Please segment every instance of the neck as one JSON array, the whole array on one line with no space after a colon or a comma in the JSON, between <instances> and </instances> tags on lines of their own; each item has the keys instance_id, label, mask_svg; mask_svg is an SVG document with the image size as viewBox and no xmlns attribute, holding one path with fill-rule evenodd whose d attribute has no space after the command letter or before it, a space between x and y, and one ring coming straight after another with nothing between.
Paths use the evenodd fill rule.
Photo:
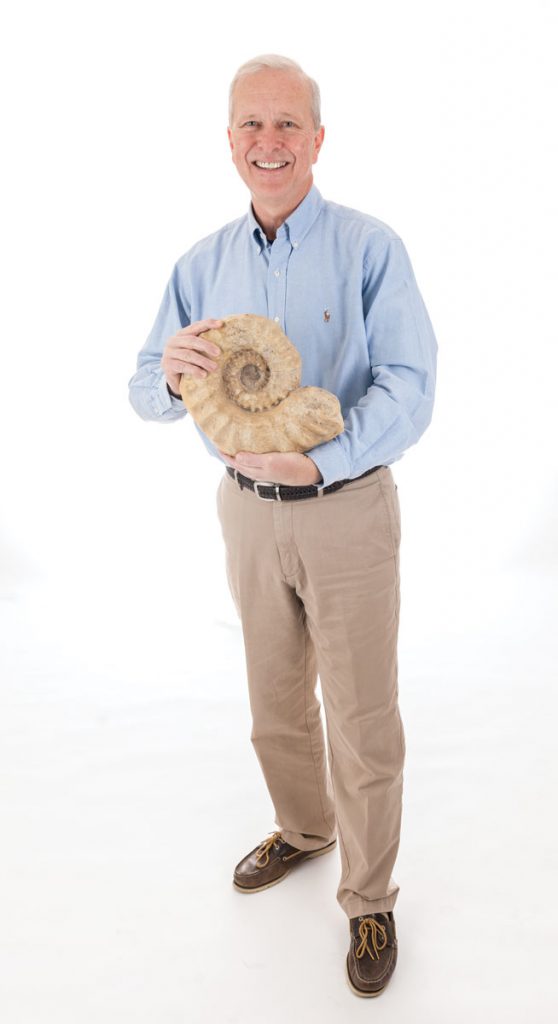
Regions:
<instances>
[{"instance_id":1,"label":"neck","mask_svg":"<svg viewBox=\"0 0 558 1024\"><path fill-rule=\"evenodd\" d=\"M252 209L255 217L269 241L273 241L276 237L277 230L281 225L295 210L306 196L312 186L312 181L310 186L304 194L300 196L296 203L287 207L284 205L280 206L269 201L264 204L256 200L252 195Z\"/></svg>"}]
</instances>

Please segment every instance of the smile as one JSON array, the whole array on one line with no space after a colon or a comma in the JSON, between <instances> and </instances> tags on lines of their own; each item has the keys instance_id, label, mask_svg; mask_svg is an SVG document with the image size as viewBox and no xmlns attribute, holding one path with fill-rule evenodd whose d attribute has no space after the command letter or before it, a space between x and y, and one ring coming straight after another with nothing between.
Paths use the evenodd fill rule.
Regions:
<instances>
[{"instance_id":1,"label":"smile","mask_svg":"<svg viewBox=\"0 0 558 1024\"><path fill-rule=\"evenodd\" d=\"M287 166L287 162L276 162L254 161L254 165L260 169L269 170L274 170L281 169L286 166Z\"/></svg>"}]
</instances>

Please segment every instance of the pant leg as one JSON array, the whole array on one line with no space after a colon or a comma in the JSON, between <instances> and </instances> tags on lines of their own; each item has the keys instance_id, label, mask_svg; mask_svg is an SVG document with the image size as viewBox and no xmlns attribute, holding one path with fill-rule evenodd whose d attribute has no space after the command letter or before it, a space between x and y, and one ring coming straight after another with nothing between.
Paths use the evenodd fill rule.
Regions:
<instances>
[{"instance_id":1,"label":"pant leg","mask_svg":"<svg viewBox=\"0 0 558 1024\"><path fill-rule=\"evenodd\" d=\"M289 582L277 547L275 503L263 501L247 489L242 491L226 473L218 488L217 507L226 549L227 576L231 593L242 623L252 724L251 738L275 809L276 823L287 841L300 849L316 849L335 838L336 825L331 786L328 772L319 702L316 696L317 674L315 650L308 629L304 605Z\"/></svg>"},{"instance_id":2,"label":"pant leg","mask_svg":"<svg viewBox=\"0 0 558 1024\"><path fill-rule=\"evenodd\" d=\"M294 511L294 534L301 564L296 587L305 605L308 627L316 649L326 717L331 771L339 835L342 872L336 899L349 917L393 908L399 890L391 875L399 846L405 747L404 735L398 706L397 649L400 598L399 573L400 515L397 494L390 468L384 466L374 474L320 499L298 503Z\"/></svg>"}]
</instances>

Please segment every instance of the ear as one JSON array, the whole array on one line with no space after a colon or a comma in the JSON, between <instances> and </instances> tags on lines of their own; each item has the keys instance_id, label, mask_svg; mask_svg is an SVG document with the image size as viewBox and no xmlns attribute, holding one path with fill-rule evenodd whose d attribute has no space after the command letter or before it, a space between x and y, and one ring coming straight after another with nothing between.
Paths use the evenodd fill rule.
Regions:
<instances>
[{"instance_id":1,"label":"ear","mask_svg":"<svg viewBox=\"0 0 558 1024\"><path fill-rule=\"evenodd\" d=\"M320 150L323 143L325 131L323 124L319 130L316 134L314 140L314 147L313 164L317 161Z\"/></svg>"},{"instance_id":2,"label":"ear","mask_svg":"<svg viewBox=\"0 0 558 1024\"><path fill-rule=\"evenodd\" d=\"M227 131L229 143L231 151L233 150L234 146L233 142L232 141L232 133L230 127L227 127Z\"/></svg>"}]
</instances>

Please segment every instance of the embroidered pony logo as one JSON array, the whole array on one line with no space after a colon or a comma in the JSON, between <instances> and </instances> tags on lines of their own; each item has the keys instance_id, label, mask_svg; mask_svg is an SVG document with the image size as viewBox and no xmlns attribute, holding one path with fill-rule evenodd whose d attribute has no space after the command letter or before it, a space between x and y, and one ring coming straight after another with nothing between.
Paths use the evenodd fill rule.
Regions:
<instances>
[{"instance_id":1,"label":"embroidered pony logo","mask_svg":"<svg viewBox=\"0 0 558 1024\"><path fill-rule=\"evenodd\" d=\"M324 322L328 323L330 322L331 314L329 309L325 309L323 313L323 318Z\"/></svg>"}]
</instances>

